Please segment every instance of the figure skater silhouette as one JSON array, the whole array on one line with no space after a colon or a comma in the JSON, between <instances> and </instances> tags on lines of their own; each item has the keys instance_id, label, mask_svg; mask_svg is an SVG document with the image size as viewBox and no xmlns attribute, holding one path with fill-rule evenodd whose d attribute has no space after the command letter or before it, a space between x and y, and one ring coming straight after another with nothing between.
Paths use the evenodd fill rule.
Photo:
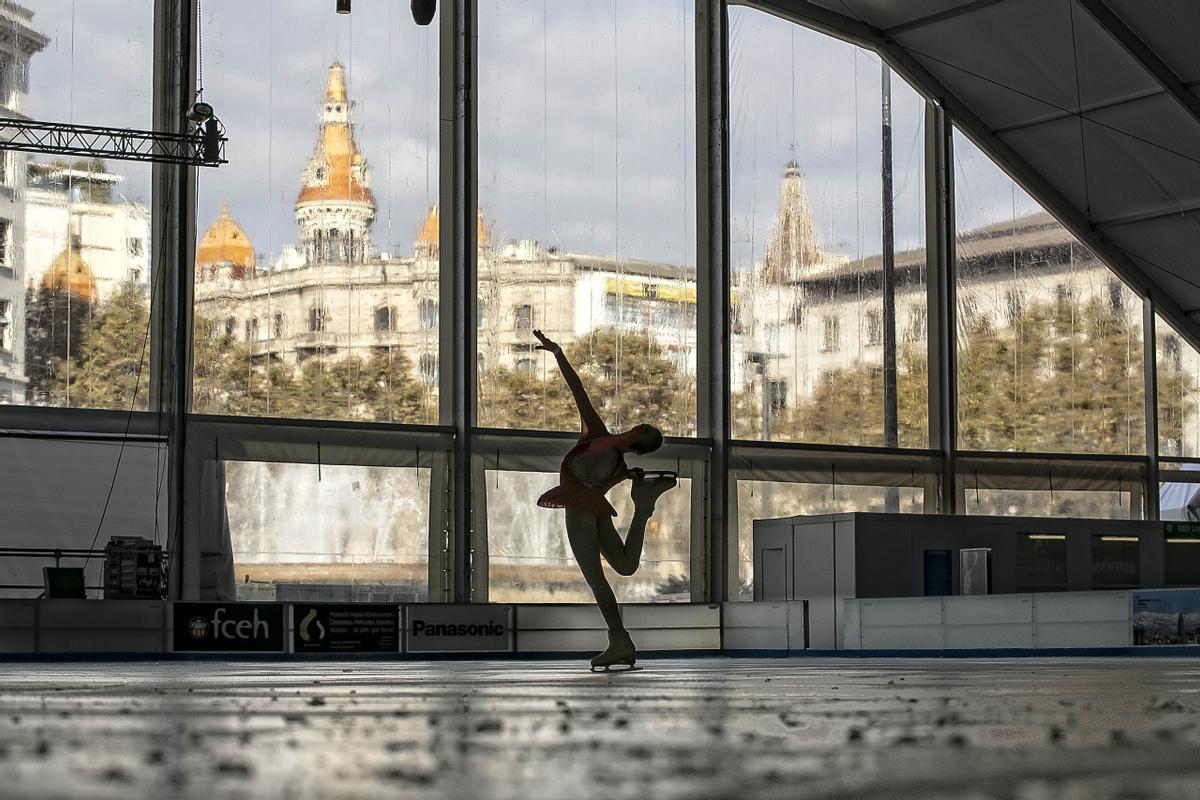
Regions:
<instances>
[{"instance_id":1,"label":"figure skater silhouette","mask_svg":"<svg viewBox=\"0 0 1200 800\"><path fill-rule=\"evenodd\" d=\"M675 473L649 473L637 468L629 469L624 460L625 452L647 454L658 449L664 440L661 431L650 424L639 424L625 433L611 434L593 406L579 377L557 343L535 329L539 349L552 353L567 384L571 390L580 414L581 430L578 442L566 455L561 463L559 485L544 493L537 501L540 507L565 509L567 534L574 557L597 602L608 629L608 648L591 660L592 669L607 669L620 663L632 669L636 660L636 648L621 619L616 598L601 566L601 556L621 576L631 576L639 568L647 524L659 497L677 484ZM634 503L634 514L624 543L612 522L617 513L605 496L606 492L626 479L632 479L631 496Z\"/></svg>"}]
</instances>

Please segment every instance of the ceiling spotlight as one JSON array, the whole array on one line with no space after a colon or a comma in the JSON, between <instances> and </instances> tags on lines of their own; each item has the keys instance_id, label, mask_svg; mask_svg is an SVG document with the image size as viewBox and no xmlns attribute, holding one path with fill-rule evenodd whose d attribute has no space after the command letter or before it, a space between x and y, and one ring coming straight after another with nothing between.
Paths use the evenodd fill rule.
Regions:
<instances>
[{"instance_id":1,"label":"ceiling spotlight","mask_svg":"<svg viewBox=\"0 0 1200 800\"><path fill-rule=\"evenodd\" d=\"M196 124L201 124L211 119L214 115L214 110L211 104L201 101L195 101L186 113L187 119Z\"/></svg>"},{"instance_id":2,"label":"ceiling spotlight","mask_svg":"<svg viewBox=\"0 0 1200 800\"><path fill-rule=\"evenodd\" d=\"M411 9L414 21L419 25L424 26L429 25L433 18L436 10L436 0L411 0Z\"/></svg>"},{"instance_id":3,"label":"ceiling spotlight","mask_svg":"<svg viewBox=\"0 0 1200 800\"><path fill-rule=\"evenodd\" d=\"M338 14L351 14L351 0L336 0L336 10Z\"/></svg>"}]
</instances>

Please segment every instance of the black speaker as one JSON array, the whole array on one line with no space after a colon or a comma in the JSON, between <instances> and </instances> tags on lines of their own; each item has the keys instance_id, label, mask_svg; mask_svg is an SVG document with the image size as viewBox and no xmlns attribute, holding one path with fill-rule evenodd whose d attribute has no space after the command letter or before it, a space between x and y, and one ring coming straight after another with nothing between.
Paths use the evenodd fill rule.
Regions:
<instances>
[{"instance_id":1,"label":"black speaker","mask_svg":"<svg viewBox=\"0 0 1200 800\"><path fill-rule=\"evenodd\" d=\"M435 14L436 8L436 0L411 0L411 8L414 21L419 25L425 26L430 24Z\"/></svg>"},{"instance_id":2,"label":"black speaker","mask_svg":"<svg viewBox=\"0 0 1200 800\"><path fill-rule=\"evenodd\" d=\"M83 568L77 567L43 567L45 597L51 599L86 599L86 593Z\"/></svg>"}]
</instances>

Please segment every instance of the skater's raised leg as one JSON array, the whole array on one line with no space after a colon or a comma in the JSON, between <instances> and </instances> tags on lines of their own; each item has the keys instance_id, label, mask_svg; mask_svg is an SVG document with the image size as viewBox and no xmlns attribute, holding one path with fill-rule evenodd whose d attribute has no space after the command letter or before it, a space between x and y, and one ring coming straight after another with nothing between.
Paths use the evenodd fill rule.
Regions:
<instances>
[{"instance_id":1,"label":"skater's raised leg","mask_svg":"<svg viewBox=\"0 0 1200 800\"><path fill-rule=\"evenodd\" d=\"M635 508L626 539L622 541L611 517L598 519L599 548L604 558L618 575L631 576L636 572L640 564L647 524L652 516L658 498L676 485L675 479L670 477L653 478L635 478L632 484L631 495Z\"/></svg>"}]
</instances>

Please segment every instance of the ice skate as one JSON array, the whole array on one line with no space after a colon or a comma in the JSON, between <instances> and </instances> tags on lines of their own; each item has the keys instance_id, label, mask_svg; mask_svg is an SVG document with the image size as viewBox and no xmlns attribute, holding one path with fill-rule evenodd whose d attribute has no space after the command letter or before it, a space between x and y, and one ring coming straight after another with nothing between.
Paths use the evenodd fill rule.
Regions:
<instances>
[{"instance_id":1,"label":"ice skate","mask_svg":"<svg viewBox=\"0 0 1200 800\"><path fill-rule=\"evenodd\" d=\"M618 667L618 671L626 671L638 669L635 665L636 657L636 649L628 633L623 631L617 633L610 633L610 643L606 650L591 659L591 671L609 671L614 667Z\"/></svg>"},{"instance_id":2,"label":"ice skate","mask_svg":"<svg viewBox=\"0 0 1200 800\"><path fill-rule=\"evenodd\" d=\"M676 486L677 481L674 473L642 473L632 480L631 497L638 511L652 512L659 497Z\"/></svg>"}]
</instances>

